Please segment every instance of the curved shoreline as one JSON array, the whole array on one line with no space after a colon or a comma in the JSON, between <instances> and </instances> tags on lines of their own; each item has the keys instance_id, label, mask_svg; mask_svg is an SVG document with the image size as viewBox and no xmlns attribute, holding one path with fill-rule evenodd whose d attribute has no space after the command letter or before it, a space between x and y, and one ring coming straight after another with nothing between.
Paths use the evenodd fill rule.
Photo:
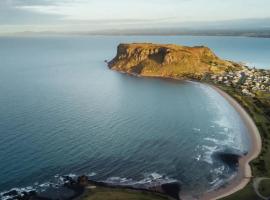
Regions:
<instances>
[{"instance_id":1,"label":"curved shoreline","mask_svg":"<svg viewBox=\"0 0 270 200\"><path fill-rule=\"evenodd\" d=\"M239 165L237 174L228 184L221 188L207 192L199 197L199 200L215 200L223 198L233 194L243 189L250 181L252 177L252 172L249 163L260 155L262 146L262 140L258 129L255 123L251 117L243 107L231 96L224 91L217 87L211 84L198 81L191 80L191 82L198 82L202 84L206 85L213 89L217 92L236 110L246 127L248 136L250 137L251 144L251 148L249 152L244 156L239 159ZM145 76L137 74L127 72L119 70L113 70L125 74L138 77L153 78L167 79L178 80L189 80L187 79L183 79L172 77L163 77L158 75L156 76L150 75L152 76ZM179 194L180 200L182 195Z\"/></svg>"},{"instance_id":2,"label":"curved shoreline","mask_svg":"<svg viewBox=\"0 0 270 200\"><path fill-rule=\"evenodd\" d=\"M250 137L251 144L251 148L247 155L244 156L239 159L239 165L237 174L228 184L221 188L207 192L199 197L199 200L215 200L223 198L233 194L243 189L250 181L252 177L252 172L249 163L260 155L262 146L262 140L258 129L255 123L251 117L243 107L231 96L224 91L217 87L211 84L198 81L191 80L191 82L198 82L202 84L206 85L213 89L217 92L236 110L246 127L248 136ZM188 80L186 79L181 79L173 77L151 76L146 76L130 73L123 71L117 70L113 70L115 71L133 76L151 78L169 79L176 80ZM179 195L180 199L181 197L180 193Z\"/></svg>"},{"instance_id":3,"label":"curved shoreline","mask_svg":"<svg viewBox=\"0 0 270 200\"><path fill-rule=\"evenodd\" d=\"M236 177L234 177L230 183L223 188L211 191L201 196L199 199L204 200L214 200L222 198L230 195L244 188L250 181L252 177L252 172L249 163L253 160L258 157L261 151L262 143L260 134L258 129L253 120L250 116L245 110L235 99L225 92L219 88L213 85L202 83L207 85L216 91L229 102L234 109L238 112L245 125L247 129L247 135L248 133L250 138L251 144L251 148L247 155L240 158L238 171Z\"/></svg>"}]
</instances>

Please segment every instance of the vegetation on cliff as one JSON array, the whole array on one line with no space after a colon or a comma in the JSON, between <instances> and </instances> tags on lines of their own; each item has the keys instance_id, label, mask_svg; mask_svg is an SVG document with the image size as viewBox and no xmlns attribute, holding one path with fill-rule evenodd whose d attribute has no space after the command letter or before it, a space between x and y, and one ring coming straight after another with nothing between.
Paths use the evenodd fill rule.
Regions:
<instances>
[{"instance_id":1,"label":"vegetation on cliff","mask_svg":"<svg viewBox=\"0 0 270 200\"><path fill-rule=\"evenodd\" d=\"M107 64L112 69L123 72L145 76L153 76L173 78L193 78L200 79L206 74L211 73L218 74L237 69L241 67L239 64L223 60L217 57L208 47L200 46L191 47L174 45L172 44L163 45L148 43L134 43L130 44L119 44L116 57Z\"/></svg>"}]
</instances>

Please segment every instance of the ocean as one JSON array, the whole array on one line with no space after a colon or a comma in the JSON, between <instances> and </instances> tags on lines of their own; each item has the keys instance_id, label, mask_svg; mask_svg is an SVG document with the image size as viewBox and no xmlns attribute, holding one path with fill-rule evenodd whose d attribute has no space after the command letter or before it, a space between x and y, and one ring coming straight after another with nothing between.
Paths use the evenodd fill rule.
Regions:
<instances>
[{"instance_id":1,"label":"ocean","mask_svg":"<svg viewBox=\"0 0 270 200\"><path fill-rule=\"evenodd\" d=\"M206 45L213 49L216 54L222 58L242 62L261 68L270 68L270 39L238 37L204 37L182 36L33 36L31 37L0 37L0 193L15 188L23 190L46 188L51 182L55 182L59 176L70 174L74 176L82 174L90 175L91 179L115 184L148 186L178 180L184 193L200 194L225 184L236 174L236 167L224 162L215 155L221 152L234 152L242 155L249 150L250 142L244 125L239 115L226 100L211 88L201 83L133 77L109 70L104 61L115 57L117 45L121 42L141 42L172 43L186 45Z\"/></svg>"}]
</instances>

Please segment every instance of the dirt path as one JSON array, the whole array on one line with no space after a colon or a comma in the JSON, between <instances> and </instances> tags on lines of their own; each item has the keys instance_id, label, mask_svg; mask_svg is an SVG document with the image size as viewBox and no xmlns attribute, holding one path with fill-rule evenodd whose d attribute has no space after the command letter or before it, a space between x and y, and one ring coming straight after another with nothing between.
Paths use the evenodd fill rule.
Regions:
<instances>
[{"instance_id":1,"label":"dirt path","mask_svg":"<svg viewBox=\"0 0 270 200\"><path fill-rule=\"evenodd\" d=\"M259 190L259 186L262 181L265 180L270 180L270 178L264 177L260 177L262 178L254 178L253 182L253 186L254 190L259 197L264 200L269 200L270 198L270 196L268 197L263 196L260 192Z\"/></svg>"}]
</instances>

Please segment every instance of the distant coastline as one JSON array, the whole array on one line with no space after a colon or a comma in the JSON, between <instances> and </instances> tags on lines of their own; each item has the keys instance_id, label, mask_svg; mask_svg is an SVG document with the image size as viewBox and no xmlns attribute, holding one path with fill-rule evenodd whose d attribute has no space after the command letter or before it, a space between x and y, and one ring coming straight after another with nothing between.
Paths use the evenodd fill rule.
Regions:
<instances>
[{"instance_id":1,"label":"distant coastline","mask_svg":"<svg viewBox=\"0 0 270 200\"><path fill-rule=\"evenodd\" d=\"M115 30L93 31L72 31L68 32L58 31L32 31L16 32L12 32L0 33L0 37L3 36L37 36L48 35L46 36L53 35L71 35L92 36L207 36L212 37L210 36L216 37L214 36L241 37L266 38L270 38L270 30L266 29L266 30L228 30L183 30L174 29L176 30L168 29L154 29L136 30L131 29L129 30Z\"/></svg>"}]
</instances>

